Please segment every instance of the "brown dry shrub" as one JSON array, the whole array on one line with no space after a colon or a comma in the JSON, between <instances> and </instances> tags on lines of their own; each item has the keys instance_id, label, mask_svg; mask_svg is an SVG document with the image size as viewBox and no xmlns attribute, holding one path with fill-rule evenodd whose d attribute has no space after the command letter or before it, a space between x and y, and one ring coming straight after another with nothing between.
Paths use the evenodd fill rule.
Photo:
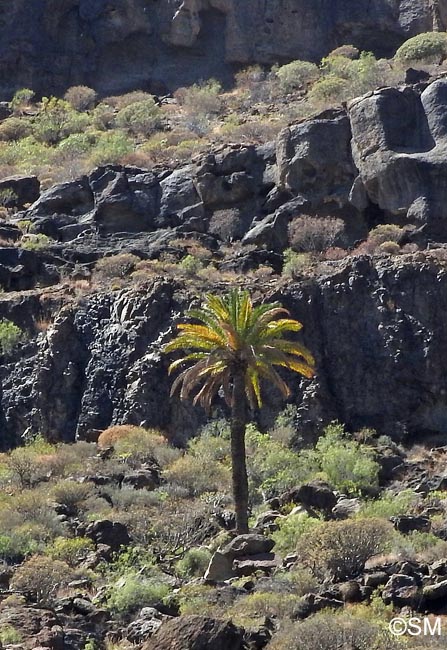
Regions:
<instances>
[{"instance_id":1,"label":"brown dry shrub","mask_svg":"<svg viewBox=\"0 0 447 650\"><path fill-rule=\"evenodd\" d=\"M147 100L152 98L151 94L146 92L137 90L118 96L111 96L103 99L102 102L104 104L112 107L118 110L120 110L134 103Z\"/></svg>"},{"instance_id":2,"label":"brown dry shrub","mask_svg":"<svg viewBox=\"0 0 447 650\"><path fill-rule=\"evenodd\" d=\"M360 52L357 48L352 45L342 45L329 53L327 57L334 57L341 56L349 59L354 60L359 58Z\"/></svg>"},{"instance_id":3,"label":"brown dry shrub","mask_svg":"<svg viewBox=\"0 0 447 650\"><path fill-rule=\"evenodd\" d=\"M401 250L399 244L393 241L386 241L381 244L380 244L379 248L380 252L383 252L392 255L398 254Z\"/></svg>"},{"instance_id":4,"label":"brown dry shrub","mask_svg":"<svg viewBox=\"0 0 447 650\"><path fill-rule=\"evenodd\" d=\"M38 603L49 603L55 596L58 589L67 584L74 578L74 572L66 563L58 560L53 560L47 557L36 555L20 566L15 573L11 582L12 589L31 593Z\"/></svg>"},{"instance_id":5,"label":"brown dry shrub","mask_svg":"<svg viewBox=\"0 0 447 650\"><path fill-rule=\"evenodd\" d=\"M95 275L100 279L124 278L132 272L140 261L139 257L130 253L122 253L106 257L99 259L95 266Z\"/></svg>"},{"instance_id":6,"label":"brown dry shrub","mask_svg":"<svg viewBox=\"0 0 447 650\"><path fill-rule=\"evenodd\" d=\"M393 527L388 521L378 518L329 522L300 537L297 550L303 564L311 569L317 577L324 579L329 576L336 581L346 580L357 577L364 568L366 561L376 554L385 552L393 534Z\"/></svg>"},{"instance_id":7,"label":"brown dry shrub","mask_svg":"<svg viewBox=\"0 0 447 650\"><path fill-rule=\"evenodd\" d=\"M400 240L404 231L401 227L395 224L380 224L371 230L366 241L361 244L357 250L357 252L362 253L373 254L380 251L381 245L385 243L398 243Z\"/></svg>"},{"instance_id":8,"label":"brown dry shrub","mask_svg":"<svg viewBox=\"0 0 447 650\"><path fill-rule=\"evenodd\" d=\"M348 253L349 252L344 249L337 247L331 247L325 251L325 255L324 256L327 261L338 261L345 258L348 254Z\"/></svg>"},{"instance_id":9,"label":"brown dry shrub","mask_svg":"<svg viewBox=\"0 0 447 650\"><path fill-rule=\"evenodd\" d=\"M0 141L17 141L30 135L32 128L30 122L25 119L13 116L3 121L0 125Z\"/></svg>"},{"instance_id":10,"label":"brown dry shrub","mask_svg":"<svg viewBox=\"0 0 447 650\"><path fill-rule=\"evenodd\" d=\"M288 648L299 650L333 650L337 648L363 650L395 650L402 649L399 639L395 639L385 630L383 626L373 621L364 620L345 613L337 616L332 613L322 612L302 622L283 621L281 628L268 645L266 650L281 650Z\"/></svg>"},{"instance_id":11,"label":"brown dry shrub","mask_svg":"<svg viewBox=\"0 0 447 650\"><path fill-rule=\"evenodd\" d=\"M103 431L100 435L98 439L98 447L102 449L111 447L119 440L120 440L137 433L146 431L143 428L132 425L115 425Z\"/></svg>"},{"instance_id":12,"label":"brown dry shrub","mask_svg":"<svg viewBox=\"0 0 447 650\"><path fill-rule=\"evenodd\" d=\"M297 252L306 252L319 253L331 248L342 234L344 230L344 223L341 219L328 217L324 218L303 215L293 219L289 226L289 242L292 249Z\"/></svg>"},{"instance_id":13,"label":"brown dry shrub","mask_svg":"<svg viewBox=\"0 0 447 650\"><path fill-rule=\"evenodd\" d=\"M65 93L64 98L76 111L85 111L94 107L97 99L97 93L91 88L83 85L70 87Z\"/></svg>"},{"instance_id":14,"label":"brown dry shrub","mask_svg":"<svg viewBox=\"0 0 447 650\"><path fill-rule=\"evenodd\" d=\"M219 237L222 241L226 241L228 242L242 234L241 225L242 225L240 211L234 207L229 209L217 210L212 214L209 224L209 232Z\"/></svg>"}]
</instances>

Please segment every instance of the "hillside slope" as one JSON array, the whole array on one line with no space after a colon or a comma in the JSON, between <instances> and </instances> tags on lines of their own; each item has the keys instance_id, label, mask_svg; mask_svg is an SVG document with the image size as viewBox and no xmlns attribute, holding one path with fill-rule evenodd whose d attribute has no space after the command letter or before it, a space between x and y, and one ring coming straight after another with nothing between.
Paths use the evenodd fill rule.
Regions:
<instances>
[{"instance_id":1,"label":"hillside slope","mask_svg":"<svg viewBox=\"0 0 447 650\"><path fill-rule=\"evenodd\" d=\"M157 91L215 76L224 80L230 77L235 65L254 63L269 64L302 58L317 60L339 45L350 43L380 55L390 55L406 39L420 32L445 29L447 25L447 0L243 0L122 0L118 3L101 0L13 0L0 7L0 99L8 99L17 88L28 87L45 94L62 92L71 85L83 83L107 94L139 87Z\"/></svg>"}]
</instances>

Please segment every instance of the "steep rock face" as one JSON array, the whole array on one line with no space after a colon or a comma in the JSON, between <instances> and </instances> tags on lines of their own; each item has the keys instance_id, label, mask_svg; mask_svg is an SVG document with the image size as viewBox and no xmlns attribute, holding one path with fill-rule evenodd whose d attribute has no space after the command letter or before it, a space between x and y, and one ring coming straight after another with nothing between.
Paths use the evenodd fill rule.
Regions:
<instances>
[{"instance_id":1,"label":"steep rock face","mask_svg":"<svg viewBox=\"0 0 447 650\"><path fill-rule=\"evenodd\" d=\"M225 79L231 76L233 64L285 62L292 59L318 59L338 45L348 43L383 54L391 54L407 38L419 32L445 29L447 22L447 0L243 0L123 0L118 3L100 0L13 0L0 8L0 97L8 98L16 88L29 87L44 93L64 91L68 86L81 83L87 84L107 94L137 87L160 89L166 85L170 88L213 76Z\"/></svg>"},{"instance_id":2,"label":"steep rock face","mask_svg":"<svg viewBox=\"0 0 447 650\"><path fill-rule=\"evenodd\" d=\"M337 418L352 427L371 426L389 434L422 430L447 432L447 383L443 361L447 353L447 332L444 323L447 306L447 271L429 254L418 261L412 255L391 261L383 258L374 265L370 258L355 258L348 263L328 263L327 273L313 280L293 284L279 292L272 285L250 288L258 298L280 299L294 316L304 323L304 341L316 355L318 373L313 382L290 377L294 401L299 405L300 428L314 431L321 424ZM78 304L61 308L48 332L1 366L1 419L3 436L13 439L24 433L39 432L54 439L67 441L87 436L90 429L102 429L113 423L131 423L164 428L177 442L189 436L206 417L201 410L169 398L168 360L161 353L162 344L172 335L174 322L197 298L181 287L158 279L150 288L87 296ZM265 422L282 407L279 396L270 391L261 419ZM21 312L10 312L15 321L21 323Z\"/></svg>"},{"instance_id":3,"label":"steep rock face","mask_svg":"<svg viewBox=\"0 0 447 650\"><path fill-rule=\"evenodd\" d=\"M352 102L350 112L353 137L353 151L356 164L360 172L360 180L370 200L392 218L421 227L427 235L436 240L445 240L447 236L447 192L445 180L447 173L446 155L447 151L447 123L445 113L447 102L447 80L441 79L429 85L421 95L411 88L399 89L389 88L380 90Z\"/></svg>"}]
</instances>

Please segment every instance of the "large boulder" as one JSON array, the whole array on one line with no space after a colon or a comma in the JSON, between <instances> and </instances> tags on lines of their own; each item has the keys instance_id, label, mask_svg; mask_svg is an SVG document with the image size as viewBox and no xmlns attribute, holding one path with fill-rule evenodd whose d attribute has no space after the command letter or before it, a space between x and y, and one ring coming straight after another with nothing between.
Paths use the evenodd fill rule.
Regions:
<instances>
[{"instance_id":1,"label":"large boulder","mask_svg":"<svg viewBox=\"0 0 447 650\"><path fill-rule=\"evenodd\" d=\"M101 233L126 232L135 232L152 230L155 218L158 214L159 208L159 187L157 178L153 173L136 168L116 166L99 167L89 177L90 186L94 196L95 206L95 220Z\"/></svg>"},{"instance_id":2,"label":"large boulder","mask_svg":"<svg viewBox=\"0 0 447 650\"><path fill-rule=\"evenodd\" d=\"M358 196L358 183L362 185L370 202L380 208L387 218L409 223L424 228L424 234L430 238L447 240L447 186L444 179L447 173L447 121L445 117L447 102L447 79L440 79L431 84L421 95L411 88L400 89L385 88L353 101L349 108L353 138L353 150L355 161L360 173L356 192Z\"/></svg>"},{"instance_id":3,"label":"large boulder","mask_svg":"<svg viewBox=\"0 0 447 650\"><path fill-rule=\"evenodd\" d=\"M93 540L98 545L104 544L117 552L121 546L126 546L130 543L131 539L125 525L119 522L113 522L105 519L103 520L98 520L86 526L85 530L81 531L83 535Z\"/></svg>"},{"instance_id":4,"label":"large boulder","mask_svg":"<svg viewBox=\"0 0 447 650\"><path fill-rule=\"evenodd\" d=\"M270 553L274 545L274 541L260 534L249 533L237 536L223 548L214 553L204 577L206 581L211 582L224 581L238 575L249 575L258 569L269 571L276 567L276 562L274 554Z\"/></svg>"},{"instance_id":5,"label":"large boulder","mask_svg":"<svg viewBox=\"0 0 447 650\"><path fill-rule=\"evenodd\" d=\"M11 176L0 180L0 197L3 196L2 205L9 208L17 208L22 209L28 204L32 204L39 198L40 192L40 182L36 176Z\"/></svg>"},{"instance_id":6,"label":"large boulder","mask_svg":"<svg viewBox=\"0 0 447 650\"><path fill-rule=\"evenodd\" d=\"M42 193L39 199L33 203L25 215L25 219L31 219L47 217L55 215L67 215L79 218L79 217L88 213L93 209L94 205L93 195L87 177L84 176L79 179L58 184Z\"/></svg>"},{"instance_id":7,"label":"large boulder","mask_svg":"<svg viewBox=\"0 0 447 650\"><path fill-rule=\"evenodd\" d=\"M237 558L265 553L269 553L274 548L274 541L270 538L265 537L259 534L249 533L250 534L239 535L236 537L223 548L222 553L225 556L233 560Z\"/></svg>"},{"instance_id":8,"label":"large boulder","mask_svg":"<svg viewBox=\"0 0 447 650\"><path fill-rule=\"evenodd\" d=\"M185 616L170 620L162 624L158 631L143 646L141 650L244 650L244 629L235 626L232 622L197 616Z\"/></svg>"},{"instance_id":9,"label":"large boulder","mask_svg":"<svg viewBox=\"0 0 447 650\"><path fill-rule=\"evenodd\" d=\"M311 202L312 207L316 208L330 203L337 207L343 207L348 204L350 191L356 174L351 151L351 131L349 119L344 110L328 110L313 119L304 121L299 124L285 128L278 136L277 143L278 186L296 195L301 195Z\"/></svg>"}]
</instances>

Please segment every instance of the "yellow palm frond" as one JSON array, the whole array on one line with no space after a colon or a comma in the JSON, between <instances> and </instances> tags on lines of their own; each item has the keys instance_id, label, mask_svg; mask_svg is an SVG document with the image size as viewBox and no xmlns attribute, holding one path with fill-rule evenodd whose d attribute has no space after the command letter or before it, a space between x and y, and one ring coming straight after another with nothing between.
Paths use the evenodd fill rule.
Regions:
<instances>
[{"instance_id":1,"label":"yellow palm frond","mask_svg":"<svg viewBox=\"0 0 447 650\"><path fill-rule=\"evenodd\" d=\"M271 383L287 398L291 393L287 383L276 370L275 366L296 372L307 378L313 377L315 370L315 361L309 350L301 343L286 339L285 334L299 332L303 325L298 321L290 318L290 313L278 303L263 304L254 307L249 292L233 290L226 296L206 295L201 309L191 309L188 315L196 322L180 323L178 336L165 346L164 352L169 353L183 350L188 353L171 363L169 372L180 371L172 386L171 395L179 391L180 399L186 399L193 395L194 402L208 409L221 387L227 404L231 405L236 397L233 393L233 379L236 373L244 372L246 398L252 408L262 406L262 392L261 381Z\"/></svg>"}]
</instances>

